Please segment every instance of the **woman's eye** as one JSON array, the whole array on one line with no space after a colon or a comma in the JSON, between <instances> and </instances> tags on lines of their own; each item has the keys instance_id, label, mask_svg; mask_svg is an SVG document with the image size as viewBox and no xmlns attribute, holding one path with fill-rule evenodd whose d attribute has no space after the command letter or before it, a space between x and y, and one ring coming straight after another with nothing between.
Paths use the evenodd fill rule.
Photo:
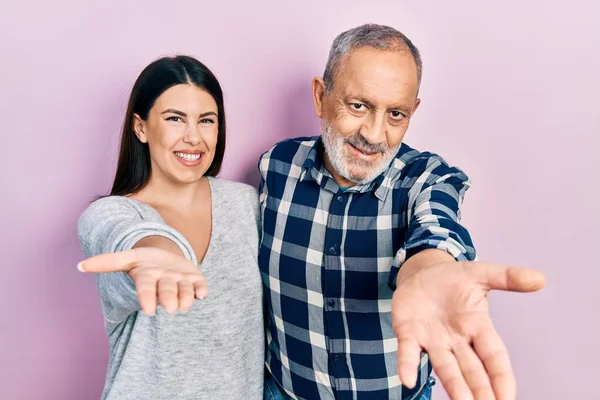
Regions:
<instances>
[{"instance_id":1,"label":"woman's eye","mask_svg":"<svg viewBox=\"0 0 600 400\"><path fill-rule=\"evenodd\" d=\"M203 119L199 121L202 123L205 124L213 124L216 122L212 119Z\"/></svg>"},{"instance_id":2,"label":"woman's eye","mask_svg":"<svg viewBox=\"0 0 600 400\"><path fill-rule=\"evenodd\" d=\"M167 121L180 122L181 120L181 118L176 116L171 116L166 119Z\"/></svg>"}]
</instances>

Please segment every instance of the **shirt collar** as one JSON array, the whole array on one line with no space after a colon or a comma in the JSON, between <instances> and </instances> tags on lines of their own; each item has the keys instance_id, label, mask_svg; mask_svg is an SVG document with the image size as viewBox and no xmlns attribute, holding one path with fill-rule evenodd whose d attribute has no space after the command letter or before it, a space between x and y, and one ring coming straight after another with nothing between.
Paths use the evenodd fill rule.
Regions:
<instances>
[{"instance_id":1,"label":"shirt collar","mask_svg":"<svg viewBox=\"0 0 600 400\"><path fill-rule=\"evenodd\" d=\"M354 186L345 190L348 192L357 192L362 193L373 191L375 196L382 201L384 201L389 191L401 176L402 171L407 164L419 153L406 144L402 143L396 155L384 172L372 181L364 184ZM300 181L307 179L311 179L321 186L334 192L338 191L339 187L325 167L323 159L324 149L321 136L313 137L314 142L302 164L301 169Z\"/></svg>"}]
</instances>

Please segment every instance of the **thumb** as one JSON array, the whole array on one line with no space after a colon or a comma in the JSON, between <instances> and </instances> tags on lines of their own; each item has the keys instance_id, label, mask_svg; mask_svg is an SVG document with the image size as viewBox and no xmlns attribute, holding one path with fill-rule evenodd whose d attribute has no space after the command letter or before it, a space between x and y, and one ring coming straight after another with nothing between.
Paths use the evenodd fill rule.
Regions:
<instances>
[{"instance_id":1,"label":"thumb","mask_svg":"<svg viewBox=\"0 0 600 400\"><path fill-rule=\"evenodd\" d=\"M130 250L122 252L101 254L82 261L77 265L77 269L82 272L103 273L123 271L124 272L131 270L134 265L139 261L136 250Z\"/></svg>"},{"instance_id":2,"label":"thumb","mask_svg":"<svg viewBox=\"0 0 600 400\"><path fill-rule=\"evenodd\" d=\"M491 290L501 290L517 292L533 292L539 290L545 286L545 278L543 274L536 270L526 268L510 266L504 266L495 264L479 262L473 262L471 266L472 270L477 276L478 282Z\"/></svg>"}]
</instances>

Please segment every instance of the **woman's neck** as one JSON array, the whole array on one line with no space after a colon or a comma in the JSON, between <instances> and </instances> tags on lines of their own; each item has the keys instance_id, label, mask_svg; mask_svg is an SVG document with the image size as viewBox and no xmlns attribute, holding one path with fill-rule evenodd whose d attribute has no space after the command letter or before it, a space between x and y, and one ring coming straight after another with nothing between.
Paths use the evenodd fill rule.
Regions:
<instances>
[{"instance_id":1,"label":"woman's neck","mask_svg":"<svg viewBox=\"0 0 600 400\"><path fill-rule=\"evenodd\" d=\"M154 179L151 177L147 185L139 192L131 197L156 207L163 207L183 211L194 207L208 195L210 199L210 191L208 178L204 177L197 181L189 184L177 183L170 181L166 182L161 179Z\"/></svg>"}]
</instances>

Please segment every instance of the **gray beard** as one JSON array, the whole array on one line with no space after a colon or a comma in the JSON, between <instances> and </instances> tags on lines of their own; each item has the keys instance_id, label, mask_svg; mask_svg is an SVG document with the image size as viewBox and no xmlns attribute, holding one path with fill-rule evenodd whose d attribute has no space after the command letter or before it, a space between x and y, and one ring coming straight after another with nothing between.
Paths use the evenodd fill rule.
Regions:
<instances>
[{"instance_id":1,"label":"gray beard","mask_svg":"<svg viewBox=\"0 0 600 400\"><path fill-rule=\"evenodd\" d=\"M370 183L385 171L389 166L399 149L400 145L393 149L384 149L379 146L378 150L383 151L383 157L376 166L360 162L359 160L355 160L357 165L366 172L362 178L352 175L350 162L347 161L347 157L344 153L344 146L348 139L343 137L340 133L336 131L324 120L322 120L321 127L321 134L326 154L332 166L337 173L345 179L358 185Z\"/></svg>"}]
</instances>

